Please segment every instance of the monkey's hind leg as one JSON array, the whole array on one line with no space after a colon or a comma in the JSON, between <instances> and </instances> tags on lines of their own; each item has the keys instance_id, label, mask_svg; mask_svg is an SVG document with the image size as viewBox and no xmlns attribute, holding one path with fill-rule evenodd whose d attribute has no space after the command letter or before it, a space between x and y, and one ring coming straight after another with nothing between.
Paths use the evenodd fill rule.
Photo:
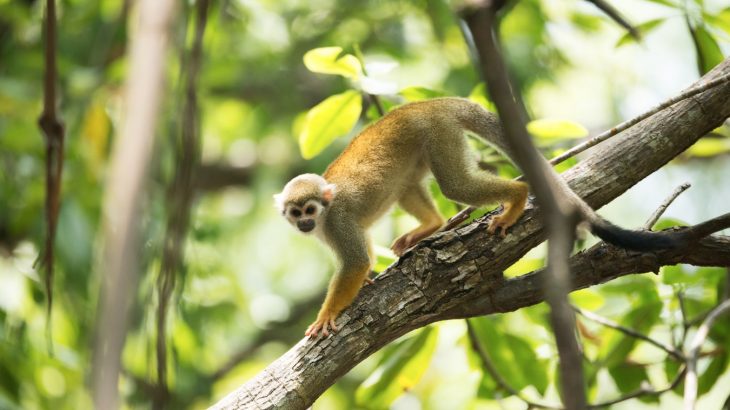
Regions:
<instances>
[{"instance_id":1,"label":"monkey's hind leg","mask_svg":"<svg viewBox=\"0 0 730 410\"><path fill-rule=\"evenodd\" d=\"M525 183L501 178L479 169L473 163L464 138L431 138L427 147L430 167L445 196L455 201L477 207L490 203L497 202L503 203L504 209L501 214L492 218L488 230L491 234L501 230L501 236L506 236L506 230L516 222L523 212L527 200L528 188Z\"/></svg>"},{"instance_id":2,"label":"monkey's hind leg","mask_svg":"<svg viewBox=\"0 0 730 410\"><path fill-rule=\"evenodd\" d=\"M416 183L407 188L403 195L398 202L402 209L417 218L420 223L418 227L395 240L391 247L393 251L397 256L401 256L405 251L436 231L443 225L444 221L436 209L431 198L424 187L420 183Z\"/></svg>"}]
</instances>

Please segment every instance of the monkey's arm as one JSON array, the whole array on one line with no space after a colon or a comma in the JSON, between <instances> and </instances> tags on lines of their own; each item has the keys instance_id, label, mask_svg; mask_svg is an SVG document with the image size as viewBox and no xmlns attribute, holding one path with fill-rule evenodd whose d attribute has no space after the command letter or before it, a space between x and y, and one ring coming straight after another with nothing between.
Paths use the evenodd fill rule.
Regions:
<instances>
[{"instance_id":1,"label":"monkey's arm","mask_svg":"<svg viewBox=\"0 0 730 410\"><path fill-rule=\"evenodd\" d=\"M339 269L330 282L327 295L315 322L311 324L304 335L316 337L321 329L324 336L329 336L329 328L336 332L335 320L341 311L352 303L368 276L371 266L368 241L364 231L355 221L342 214L337 213L331 216L325 233L327 241L333 248L341 265Z\"/></svg>"}]
</instances>

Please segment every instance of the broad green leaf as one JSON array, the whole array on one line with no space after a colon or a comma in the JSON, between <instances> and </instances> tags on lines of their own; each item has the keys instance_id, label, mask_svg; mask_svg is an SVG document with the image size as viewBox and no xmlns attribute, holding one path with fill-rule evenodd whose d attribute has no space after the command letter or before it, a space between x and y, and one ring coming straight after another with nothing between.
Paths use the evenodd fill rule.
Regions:
<instances>
[{"instance_id":1,"label":"broad green leaf","mask_svg":"<svg viewBox=\"0 0 730 410\"><path fill-rule=\"evenodd\" d=\"M516 277L533 271L541 268L545 266L544 258L525 258L523 257L509 267L504 271L504 276L509 278L512 277Z\"/></svg>"},{"instance_id":2,"label":"broad green leaf","mask_svg":"<svg viewBox=\"0 0 730 410\"><path fill-rule=\"evenodd\" d=\"M361 77L362 73L362 67L358 59L354 56L350 54L346 54L342 55L342 47L323 47L310 50L304 55L303 60L306 67L311 71L316 73L340 75L350 79L357 79Z\"/></svg>"},{"instance_id":3,"label":"broad green leaf","mask_svg":"<svg viewBox=\"0 0 730 410\"><path fill-rule=\"evenodd\" d=\"M317 155L337 138L348 133L354 126L358 120L362 110L362 99L358 91L350 90L343 93L334 95L329 97L316 106L309 110L299 139L300 150L302 155L305 159L310 159Z\"/></svg>"},{"instance_id":4,"label":"broad green leaf","mask_svg":"<svg viewBox=\"0 0 730 410\"><path fill-rule=\"evenodd\" d=\"M409 102L419 101L446 96L444 92L423 87L414 86L402 89L399 93L402 96Z\"/></svg>"},{"instance_id":5,"label":"broad green leaf","mask_svg":"<svg viewBox=\"0 0 730 410\"><path fill-rule=\"evenodd\" d=\"M515 389L520 390L532 384L542 395L548 384L547 362L538 358L533 347L524 339L515 335L507 333L503 328L488 318L475 318L470 321L483 348L487 353L498 373L507 378ZM496 392L492 391L481 397L494 398ZM484 371L484 378L491 378L488 372Z\"/></svg>"},{"instance_id":6,"label":"broad green leaf","mask_svg":"<svg viewBox=\"0 0 730 410\"><path fill-rule=\"evenodd\" d=\"M588 130L580 124L573 121L561 119L546 119L531 120L527 125L527 129L531 134L537 138L546 139L573 139L586 137L588 134Z\"/></svg>"},{"instance_id":7,"label":"broad green leaf","mask_svg":"<svg viewBox=\"0 0 730 410\"><path fill-rule=\"evenodd\" d=\"M571 301L576 305L584 309L591 310L596 310L602 307L605 302L605 298L599 293L595 290L590 288L586 288L573 292L569 296Z\"/></svg>"},{"instance_id":8,"label":"broad green leaf","mask_svg":"<svg viewBox=\"0 0 730 410\"><path fill-rule=\"evenodd\" d=\"M608 369L609 373L613 379L616 385L621 393L628 393L636 390L640 388L643 382L649 380L646 368L638 365L626 363L621 363ZM652 397L656 400L655 396Z\"/></svg>"},{"instance_id":9,"label":"broad green leaf","mask_svg":"<svg viewBox=\"0 0 730 410\"><path fill-rule=\"evenodd\" d=\"M717 42L711 34L702 26L697 26L695 27L690 27L690 30L695 47L698 69L701 75L705 74L725 59Z\"/></svg>"},{"instance_id":10,"label":"broad green leaf","mask_svg":"<svg viewBox=\"0 0 730 410\"><path fill-rule=\"evenodd\" d=\"M484 82L480 82L473 88L468 98L470 100L475 103L479 104L487 110L491 112L496 112L496 108L487 95L486 86Z\"/></svg>"},{"instance_id":11,"label":"broad green leaf","mask_svg":"<svg viewBox=\"0 0 730 410\"><path fill-rule=\"evenodd\" d=\"M730 6L720 11L718 14L714 15L707 13L703 13L704 18L707 22L715 27L724 31L730 35Z\"/></svg>"},{"instance_id":12,"label":"broad green leaf","mask_svg":"<svg viewBox=\"0 0 730 410\"><path fill-rule=\"evenodd\" d=\"M433 355L438 337L438 328L434 326L429 326L405 341L388 355L382 364L377 367L373 372L357 389L355 394L356 402L359 406L377 409L388 408L392 402L404 392L416 385L427 369Z\"/></svg>"},{"instance_id":13,"label":"broad green leaf","mask_svg":"<svg viewBox=\"0 0 730 410\"><path fill-rule=\"evenodd\" d=\"M699 140L687 150L687 154L697 157L710 157L730 152L730 139L722 138L710 138L706 137Z\"/></svg>"},{"instance_id":14,"label":"broad green leaf","mask_svg":"<svg viewBox=\"0 0 730 410\"><path fill-rule=\"evenodd\" d=\"M674 227L685 226L688 224L678 219L672 218L660 218L657 223L651 228L656 231L659 231Z\"/></svg>"},{"instance_id":15,"label":"broad green leaf","mask_svg":"<svg viewBox=\"0 0 730 410\"><path fill-rule=\"evenodd\" d=\"M646 0L648 1L666 6L672 8L678 8L678 6L674 1L666 0Z\"/></svg>"},{"instance_id":16,"label":"broad green leaf","mask_svg":"<svg viewBox=\"0 0 730 410\"><path fill-rule=\"evenodd\" d=\"M616 366L625 362L627 357L635 347L637 340L618 331L611 329L607 329L609 336L606 341L601 347L599 356L606 367L610 368ZM661 312L662 304L657 295L656 300L639 304L618 322L622 325L644 334L648 334L653 325L659 320L659 313Z\"/></svg>"},{"instance_id":17,"label":"broad green leaf","mask_svg":"<svg viewBox=\"0 0 730 410\"><path fill-rule=\"evenodd\" d=\"M719 377L724 373L728 366L728 354L727 350L723 350L718 355L710 357L710 362L707 368L699 375L698 382L698 395L702 395L710 391L715 385Z\"/></svg>"},{"instance_id":18,"label":"broad green leaf","mask_svg":"<svg viewBox=\"0 0 730 410\"><path fill-rule=\"evenodd\" d=\"M663 18L656 19L650 20L635 27L642 37L644 37L652 31L661 25L667 19ZM636 40L631 34L627 32L617 41L615 47L619 47L631 42L635 42Z\"/></svg>"}]
</instances>

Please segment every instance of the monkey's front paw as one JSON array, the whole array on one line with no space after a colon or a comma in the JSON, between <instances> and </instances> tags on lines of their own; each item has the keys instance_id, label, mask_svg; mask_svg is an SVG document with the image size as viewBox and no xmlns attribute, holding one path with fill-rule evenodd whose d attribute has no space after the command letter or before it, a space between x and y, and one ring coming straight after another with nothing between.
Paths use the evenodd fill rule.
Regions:
<instances>
[{"instance_id":1,"label":"monkey's front paw","mask_svg":"<svg viewBox=\"0 0 730 410\"><path fill-rule=\"evenodd\" d=\"M407 249L415 245L416 242L413 239L412 235L407 234L402 236L395 240L391 246L391 250L395 253L395 255L399 257L403 255Z\"/></svg>"},{"instance_id":2,"label":"monkey's front paw","mask_svg":"<svg viewBox=\"0 0 730 410\"><path fill-rule=\"evenodd\" d=\"M317 318L308 328L304 334L309 337L316 338L321 330L324 337L328 337L330 333L328 327L334 332L338 330L335 324L335 320L337 315L330 312L320 312Z\"/></svg>"}]
</instances>

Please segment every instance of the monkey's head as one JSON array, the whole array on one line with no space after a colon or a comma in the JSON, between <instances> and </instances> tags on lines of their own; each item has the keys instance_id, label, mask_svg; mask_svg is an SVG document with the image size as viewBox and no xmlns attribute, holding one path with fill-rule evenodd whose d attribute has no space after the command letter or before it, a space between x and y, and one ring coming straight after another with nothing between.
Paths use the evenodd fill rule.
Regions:
<instances>
[{"instance_id":1,"label":"monkey's head","mask_svg":"<svg viewBox=\"0 0 730 410\"><path fill-rule=\"evenodd\" d=\"M274 195L275 206L290 223L303 233L312 233L321 222L320 218L329 206L335 195L336 186L327 182L324 178L315 174L304 174L296 177L287 183L281 193Z\"/></svg>"}]
</instances>

